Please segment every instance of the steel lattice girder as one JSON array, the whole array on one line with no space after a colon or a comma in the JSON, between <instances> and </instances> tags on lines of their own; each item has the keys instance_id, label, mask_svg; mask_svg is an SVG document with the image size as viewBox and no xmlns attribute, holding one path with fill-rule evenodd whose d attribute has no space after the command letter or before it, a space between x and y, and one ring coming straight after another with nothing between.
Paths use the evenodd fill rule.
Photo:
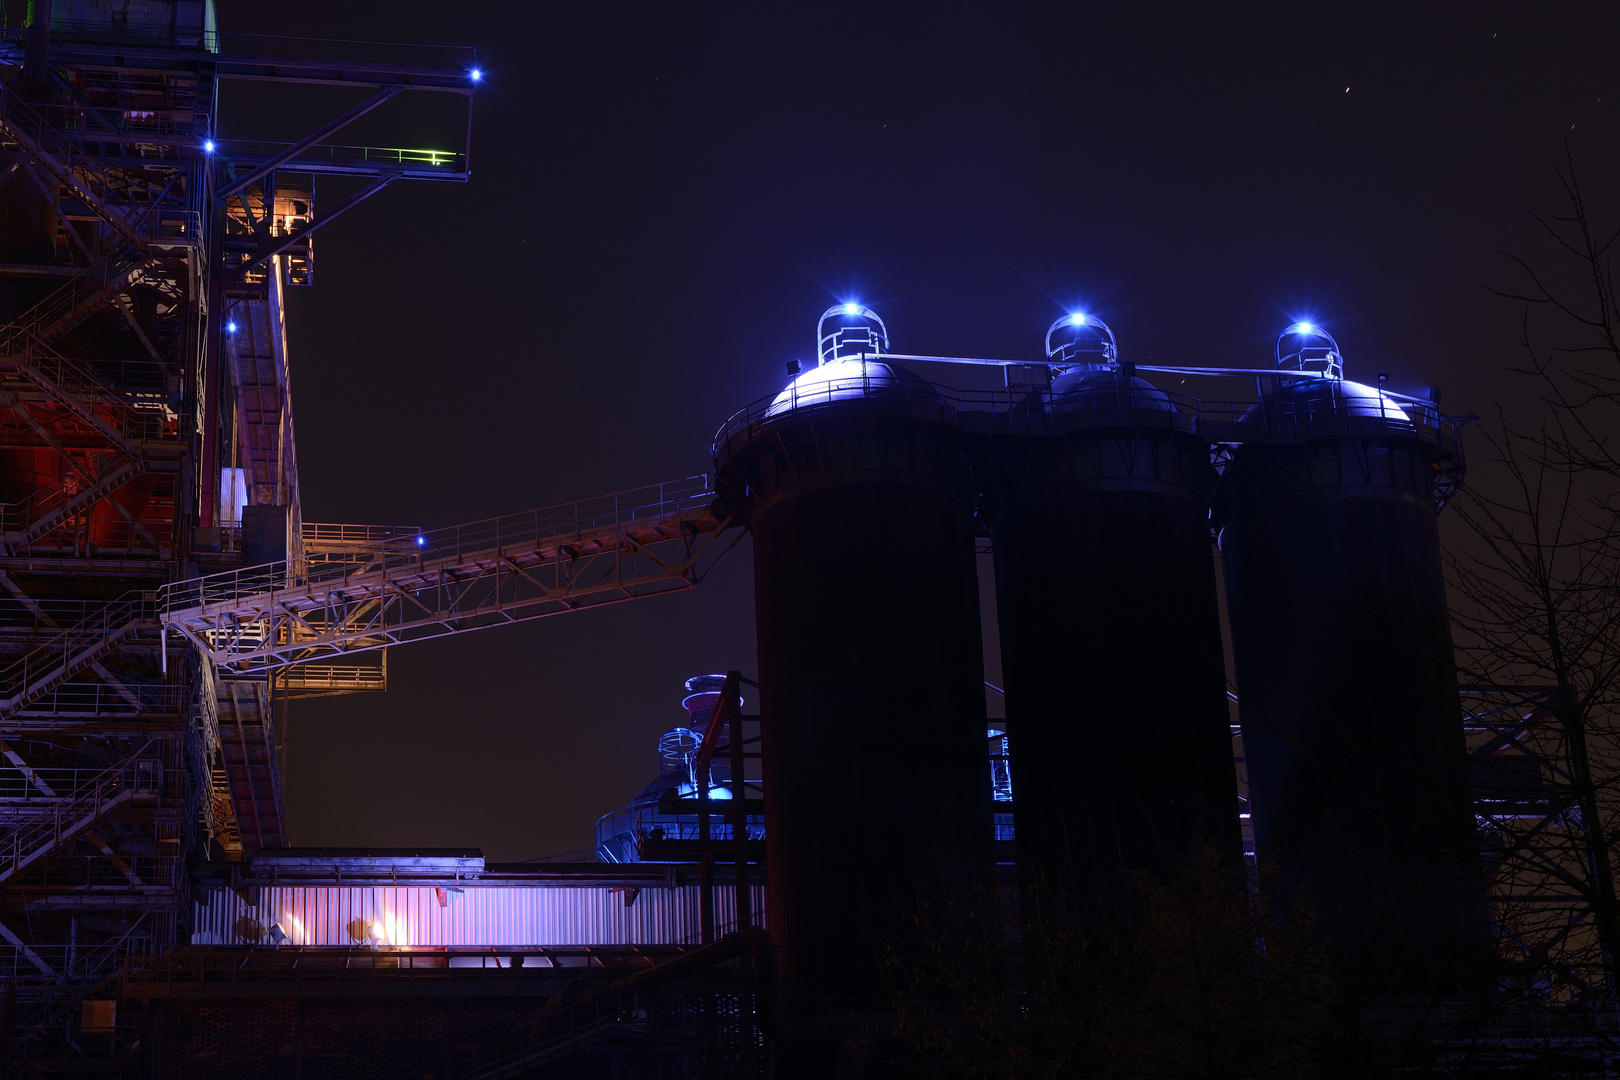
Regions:
<instances>
[{"instance_id":1,"label":"steel lattice girder","mask_svg":"<svg viewBox=\"0 0 1620 1080\"><path fill-rule=\"evenodd\" d=\"M258 673L302 662L523 621L689 588L741 537L721 539L731 520L714 515L706 477L616 496L392 540L311 559L299 575L284 562L180 583L165 590L161 603L163 624L185 636L229 674Z\"/></svg>"}]
</instances>

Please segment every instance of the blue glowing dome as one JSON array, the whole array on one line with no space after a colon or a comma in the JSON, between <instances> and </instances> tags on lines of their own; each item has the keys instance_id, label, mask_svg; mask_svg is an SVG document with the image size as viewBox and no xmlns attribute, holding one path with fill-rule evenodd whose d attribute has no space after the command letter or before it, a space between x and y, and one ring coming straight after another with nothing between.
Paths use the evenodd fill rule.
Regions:
<instances>
[{"instance_id":1,"label":"blue glowing dome","mask_svg":"<svg viewBox=\"0 0 1620 1080\"><path fill-rule=\"evenodd\" d=\"M940 389L895 364L874 358L888 352L889 342L886 328L874 311L856 304L839 304L828 309L817 324L819 365L796 376L764 412L767 419L796 410L844 403L869 402L890 412L898 411L926 419L945 419L949 411Z\"/></svg>"},{"instance_id":2,"label":"blue glowing dome","mask_svg":"<svg viewBox=\"0 0 1620 1080\"><path fill-rule=\"evenodd\" d=\"M1168 395L1143 378L1125 375L1116 368L1098 365L1082 365L1064 370L1053 377L1051 391L1060 408L1064 401L1076 402L1092 399L1112 400L1121 405L1167 412L1175 411Z\"/></svg>"},{"instance_id":3,"label":"blue glowing dome","mask_svg":"<svg viewBox=\"0 0 1620 1080\"><path fill-rule=\"evenodd\" d=\"M1125 374L1119 368L1117 341L1110 327L1098 317L1084 313L1072 313L1053 322L1045 337L1045 351L1055 373L1051 386L1054 413L1061 427L1089 427L1148 424L1155 426L1171 426L1176 409L1167 395L1146 380Z\"/></svg>"},{"instance_id":4,"label":"blue glowing dome","mask_svg":"<svg viewBox=\"0 0 1620 1080\"><path fill-rule=\"evenodd\" d=\"M1246 410L1243 422L1256 422L1275 433L1293 432L1307 437L1359 432L1415 432L1417 427L1401 402L1373 387L1343 379L1343 359L1335 339L1320 325L1305 320L1288 325L1277 338L1274 364L1279 373L1274 385L1264 391L1262 401Z\"/></svg>"},{"instance_id":5,"label":"blue glowing dome","mask_svg":"<svg viewBox=\"0 0 1620 1080\"><path fill-rule=\"evenodd\" d=\"M897 365L869 360L838 360L804 372L795 378L772 402L764 415L769 418L800 409L820 407L840 403L868 402L928 419L945 419L949 410L938 388Z\"/></svg>"},{"instance_id":6,"label":"blue glowing dome","mask_svg":"<svg viewBox=\"0 0 1620 1080\"><path fill-rule=\"evenodd\" d=\"M1280 334L1275 345L1275 368L1281 370L1312 374L1332 379L1343 379L1343 362L1336 340L1321 326L1307 321L1292 323Z\"/></svg>"},{"instance_id":7,"label":"blue glowing dome","mask_svg":"<svg viewBox=\"0 0 1620 1080\"><path fill-rule=\"evenodd\" d=\"M1311 420L1314 428L1332 420L1359 422L1374 421L1379 429L1416 430L1402 404L1373 387L1340 378L1304 376L1289 379L1274 391L1268 392L1263 402L1245 412L1244 420L1256 419L1269 408L1280 408L1288 415Z\"/></svg>"},{"instance_id":8,"label":"blue glowing dome","mask_svg":"<svg viewBox=\"0 0 1620 1080\"><path fill-rule=\"evenodd\" d=\"M1054 414L1061 428L1138 426L1175 427L1177 411L1167 394L1143 379L1126 375L1117 368L1100 365L1082 365L1063 370L1054 377L1051 389Z\"/></svg>"}]
</instances>

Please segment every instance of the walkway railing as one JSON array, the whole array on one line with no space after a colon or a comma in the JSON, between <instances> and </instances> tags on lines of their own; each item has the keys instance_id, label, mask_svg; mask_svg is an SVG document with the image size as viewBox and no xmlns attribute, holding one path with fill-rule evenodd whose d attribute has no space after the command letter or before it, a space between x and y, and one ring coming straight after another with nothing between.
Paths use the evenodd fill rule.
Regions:
<instances>
[{"instance_id":1,"label":"walkway railing","mask_svg":"<svg viewBox=\"0 0 1620 1080\"><path fill-rule=\"evenodd\" d=\"M52 37L75 44L107 46L130 52L200 49L230 59L282 60L378 67L393 71L405 67L465 74L475 63L475 51L469 47L319 39L236 32L207 31L165 24L132 24L110 29L104 18L79 19L60 18L53 20Z\"/></svg>"},{"instance_id":2,"label":"walkway railing","mask_svg":"<svg viewBox=\"0 0 1620 1080\"><path fill-rule=\"evenodd\" d=\"M301 587L346 584L353 579L421 568L425 562L472 563L506 551L530 551L617 536L637 526L669 522L686 513L706 510L715 497L706 474L615 494L411 534L368 537L346 551L370 557L365 562L343 561L330 566L316 565L300 578L284 560L165 585L158 594L159 615L168 623L189 609L233 606L243 598Z\"/></svg>"},{"instance_id":3,"label":"walkway railing","mask_svg":"<svg viewBox=\"0 0 1620 1080\"><path fill-rule=\"evenodd\" d=\"M1084 428L1088 429L1181 432L1213 442L1295 442L1336 434L1396 434L1423 439L1455 452L1465 420L1444 417L1431 404L1395 402L1386 395L1327 393L1297 400L1256 399L1215 401L1144 387L1088 388L1056 395L1051 389L1012 389L958 390L910 377L896 377L874 362L860 375L845 375L790 388L752 403L730 416L716 434L710 452L721 457L759 436L764 425L860 400L876 411L940 423L974 434L1037 434Z\"/></svg>"},{"instance_id":4,"label":"walkway railing","mask_svg":"<svg viewBox=\"0 0 1620 1080\"><path fill-rule=\"evenodd\" d=\"M110 810L142 794L156 795L161 788L163 773L159 763L148 760L122 763L106 770L88 789L54 803L0 839L0 882L6 881L55 849L89 829Z\"/></svg>"},{"instance_id":5,"label":"walkway railing","mask_svg":"<svg viewBox=\"0 0 1620 1080\"><path fill-rule=\"evenodd\" d=\"M454 634L691 588L731 545L715 541L731 521L715 515L709 477L699 476L606 496L419 533L376 535L349 548L330 546L300 562L277 562L170 584L157 594L162 622L200 647L226 673L251 673L438 636Z\"/></svg>"}]
</instances>

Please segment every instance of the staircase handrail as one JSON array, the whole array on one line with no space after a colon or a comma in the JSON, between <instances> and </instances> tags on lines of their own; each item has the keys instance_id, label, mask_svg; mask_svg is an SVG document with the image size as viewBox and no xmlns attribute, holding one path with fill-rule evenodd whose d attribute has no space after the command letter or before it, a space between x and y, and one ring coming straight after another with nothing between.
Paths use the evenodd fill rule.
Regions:
<instances>
[{"instance_id":1,"label":"staircase handrail","mask_svg":"<svg viewBox=\"0 0 1620 1080\"><path fill-rule=\"evenodd\" d=\"M92 502L126 483L143 471L143 465L138 459L124 458L116 461L90 483L70 492L64 483L40 488L18 502L0 504L0 533L12 537L21 537L35 531L39 524L62 512L77 502Z\"/></svg>"},{"instance_id":2,"label":"staircase handrail","mask_svg":"<svg viewBox=\"0 0 1620 1080\"><path fill-rule=\"evenodd\" d=\"M63 627L35 647L0 664L0 690L12 691L0 700L0 709L14 711L22 695L29 689L44 681L41 676L72 667L78 653L138 625L155 619L155 605L144 592L132 591L92 611L80 622Z\"/></svg>"},{"instance_id":3,"label":"staircase handrail","mask_svg":"<svg viewBox=\"0 0 1620 1080\"><path fill-rule=\"evenodd\" d=\"M60 180L75 188L118 233L139 248L145 248L144 240L146 208L131 206L124 210L114 209L112 204L118 197L106 180L104 171L88 158L65 133L55 128L9 86L0 86L0 117L13 137L49 171L57 173Z\"/></svg>"},{"instance_id":4,"label":"staircase handrail","mask_svg":"<svg viewBox=\"0 0 1620 1080\"><path fill-rule=\"evenodd\" d=\"M101 990L112 986L121 980L123 967L127 957L147 953L151 948L151 939L126 932L123 936L79 952L76 961L56 979L36 985L33 993L20 993L14 1024L25 1040L37 1034L75 1005Z\"/></svg>"},{"instance_id":5,"label":"staircase handrail","mask_svg":"<svg viewBox=\"0 0 1620 1080\"><path fill-rule=\"evenodd\" d=\"M661 986L749 953L752 961L752 1009L745 1008L741 1016L774 1043L790 1043L794 1033L776 1014L777 981L776 944L768 930L755 925L727 935L720 940L629 975L594 990L564 1010L474 1045L468 1075L473 1080L497 1080L519 1076L545 1063L584 1047L612 1030L622 1030L628 1021L642 1021L647 1015L645 994Z\"/></svg>"},{"instance_id":6,"label":"staircase handrail","mask_svg":"<svg viewBox=\"0 0 1620 1080\"><path fill-rule=\"evenodd\" d=\"M615 1031L619 1031L646 1019L646 1011L640 994L631 988L597 992L559 1012L477 1044L473 1047L468 1075L473 1080L497 1080L521 1075L548 1062L581 1049Z\"/></svg>"},{"instance_id":7,"label":"staircase handrail","mask_svg":"<svg viewBox=\"0 0 1620 1080\"><path fill-rule=\"evenodd\" d=\"M142 440L161 437L165 420L162 415L134 407L129 399L105 383L81 361L63 356L21 327L13 326L0 329L0 362L14 366L22 375L61 397L74 402L85 417L128 452ZM104 405L111 407L103 410L97 408Z\"/></svg>"},{"instance_id":8,"label":"staircase handrail","mask_svg":"<svg viewBox=\"0 0 1620 1080\"><path fill-rule=\"evenodd\" d=\"M48 340L53 327L68 317L76 308L101 294L146 261L146 255L130 244L125 243L113 248L38 303L22 312L13 322L11 327L42 341Z\"/></svg>"},{"instance_id":9,"label":"staircase handrail","mask_svg":"<svg viewBox=\"0 0 1620 1080\"><path fill-rule=\"evenodd\" d=\"M121 804L141 793L159 791L163 774L160 765L150 759L124 761L110 767L85 789L72 796L51 803L34 816L0 838L0 881L7 880L63 842L81 833L113 807Z\"/></svg>"}]
</instances>

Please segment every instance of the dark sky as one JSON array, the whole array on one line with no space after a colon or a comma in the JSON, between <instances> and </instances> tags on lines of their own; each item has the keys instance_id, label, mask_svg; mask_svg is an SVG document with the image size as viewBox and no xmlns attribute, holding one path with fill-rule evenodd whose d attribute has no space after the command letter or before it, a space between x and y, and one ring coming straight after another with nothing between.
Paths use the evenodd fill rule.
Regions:
<instances>
[{"instance_id":1,"label":"dark sky","mask_svg":"<svg viewBox=\"0 0 1620 1080\"><path fill-rule=\"evenodd\" d=\"M921 5L781 3L445 4L220 0L222 29L475 45L487 77L474 105L474 176L468 185L396 185L318 236L317 285L292 296L289 319L305 520L449 524L704 472L710 436L731 411L782 386L785 360L810 357L815 316L832 301L860 298L885 316L897 351L1035 358L1047 323L1078 306L1105 317L1138 362L1261 366L1282 323L1310 316L1336 333L1353 379L1388 372L1399 391L1442 384L1448 409L1484 411L1515 389L1499 371L1514 355L1519 312L1486 289L1510 278L1502 251L1546 257L1526 208L1557 209L1553 164L1569 141L1593 201L1619 216L1620 7L1611 4ZM292 841L302 845L468 845L504 860L587 846L595 817L625 802L656 771L655 736L678 720L679 681L694 672L755 667L749 553L744 545L695 592L394 651L389 694L301 703L293 707L287 792ZM358 96L231 92L221 113L223 135L293 136ZM444 115L400 102L345 140L452 146Z\"/></svg>"}]
</instances>

